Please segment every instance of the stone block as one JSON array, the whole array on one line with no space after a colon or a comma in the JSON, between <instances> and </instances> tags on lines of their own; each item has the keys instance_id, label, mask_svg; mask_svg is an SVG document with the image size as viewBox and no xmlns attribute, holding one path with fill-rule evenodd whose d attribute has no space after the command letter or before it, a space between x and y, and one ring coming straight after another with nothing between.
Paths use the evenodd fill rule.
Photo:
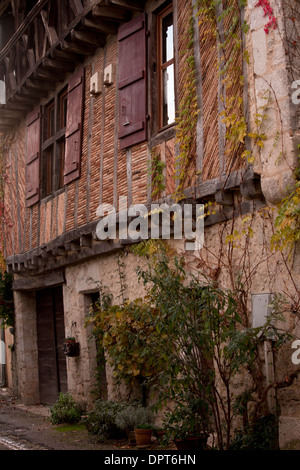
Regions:
<instances>
[{"instance_id":1,"label":"stone block","mask_svg":"<svg viewBox=\"0 0 300 470\"><path fill-rule=\"evenodd\" d=\"M266 36L265 32L261 29L252 33L252 41L254 65L254 72L262 76L266 71L267 65L267 53L266 40Z\"/></svg>"}]
</instances>

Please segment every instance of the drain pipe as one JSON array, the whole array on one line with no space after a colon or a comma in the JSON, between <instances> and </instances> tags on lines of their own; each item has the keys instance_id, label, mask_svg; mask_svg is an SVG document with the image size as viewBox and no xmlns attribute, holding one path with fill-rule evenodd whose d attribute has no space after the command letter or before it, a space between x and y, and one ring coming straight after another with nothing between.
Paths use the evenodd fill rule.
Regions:
<instances>
[{"instance_id":1,"label":"drain pipe","mask_svg":"<svg viewBox=\"0 0 300 470\"><path fill-rule=\"evenodd\" d=\"M0 388L1 388L5 387L6 383L6 357L5 344L5 340L4 329L2 320L1 319L0 326L0 365L1 369L0 378Z\"/></svg>"}]
</instances>

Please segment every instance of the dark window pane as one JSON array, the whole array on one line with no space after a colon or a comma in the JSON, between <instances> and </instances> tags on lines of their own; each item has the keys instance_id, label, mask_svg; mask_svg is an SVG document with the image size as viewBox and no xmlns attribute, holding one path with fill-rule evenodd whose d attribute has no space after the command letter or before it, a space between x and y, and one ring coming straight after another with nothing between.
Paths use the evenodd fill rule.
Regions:
<instances>
[{"instance_id":1,"label":"dark window pane","mask_svg":"<svg viewBox=\"0 0 300 470\"><path fill-rule=\"evenodd\" d=\"M62 129L66 127L67 117L67 90L66 90L61 93L59 103L60 101L60 107L59 114L60 112L59 123L59 129Z\"/></svg>"},{"instance_id":2,"label":"dark window pane","mask_svg":"<svg viewBox=\"0 0 300 470\"><path fill-rule=\"evenodd\" d=\"M46 121L47 131L46 129L47 139L48 139L54 135L55 131L55 120L54 103L52 103L47 107L46 114Z\"/></svg>"}]
</instances>

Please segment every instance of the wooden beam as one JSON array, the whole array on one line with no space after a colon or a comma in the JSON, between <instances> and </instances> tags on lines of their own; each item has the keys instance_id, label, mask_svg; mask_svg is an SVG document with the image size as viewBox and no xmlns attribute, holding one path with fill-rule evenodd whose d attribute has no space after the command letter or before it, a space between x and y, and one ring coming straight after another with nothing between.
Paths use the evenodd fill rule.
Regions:
<instances>
[{"instance_id":1,"label":"wooden beam","mask_svg":"<svg viewBox=\"0 0 300 470\"><path fill-rule=\"evenodd\" d=\"M25 49L29 48L28 47L28 34L23 34L22 37L23 44Z\"/></svg>"},{"instance_id":2,"label":"wooden beam","mask_svg":"<svg viewBox=\"0 0 300 470\"><path fill-rule=\"evenodd\" d=\"M0 106L0 113L1 115L2 111L7 110L17 111L21 113L23 112L27 112L31 109L31 105L29 105L18 103L12 102L10 101L6 106L2 108Z\"/></svg>"},{"instance_id":3,"label":"wooden beam","mask_svg":"<svg viewBox=\"0 0 300 470\"><path fill-rule=\"evenodd\" d=\"M18 120L15 118L11 118L7 117L7 118L1 116L0 119L0 126L9 127L13 127L17 125L18 125Z\"/></svg>"},{"instance_id":4,"label":"wooden beam","mask_svg":"<svg viewBox=\"0 0 300 470\"><path fill-rule=\"evenodd\" d=\"M32 87L27 88L26 84L21 88L21 92L22 96L33 98L38 97L46 97L48 94L48 90L44 88L37 88L33 89Z\"/></svg>"},{"instance_id":5,"label":"wooden beam","mask_svg":"<svg viewBox=\"0 0 300 470\"><path fill-rule=\"evenodd\" d=\"M32 277L28 277L17 279L13 281L13 290L18 291L30 291L50 287L54 287L65 283L65 277L63 271L54 271L56 272L49 273L45 275L41 275Z\"/></svg>"},{"instance_id":6,"label":"wooden beam","mask_svg":"<svg viewBox=\"0 0 300 470\"><path fill-rule=\"evenodd\" d=\"M106 39L104 34L85 31L80 31L73 29L70 34L72 40L77 42L91 45L97 47L103 47L105 43Z\"/></svg>"},{"instance_id":7,"label":"wooden beam","mask_svg":"<svg viewBox=\"0 0 300 470\"><path fill-rule=\"evenodd\" d=\"M61 47L63 51L71 52L77 54L84 56L86 56L93 55L94 51L94 48L92 48L80 45L73 42L68 42L70 41L63 40L61 44Z\"/></svg>"},{"instance_id":8,"label":"wooden beam","mask_svg":"<svg viewBox=\"0 0 300 470\"><path fill-rule=\"evenodd\" d=\"M55 82L62 81L65 77L65 73L64 73L60 71L56 71L54 75L50 69L46 69L36 68L38 69L34 70L33 75L34 77L42 79L52 79L54 83Z\"/></svg>"},{"instance_id":9,"label":"wooden beam","mask_svg":"<svg viewBox=\"0 0 300 470\"><path fill-rule=\"evenodd\" d=\"M75 68L75 64L71 62L59 60L49 59L51 58L47 58L43 60L42 64L44 68L48 69L68 72L72 72Z\"/></svg>"},{"instance_id":10,"label":"wooden beam","mask_svg":"<svg viewBox=\"0 0 300 470\"><path fill-rule=\"evenodd\" d=\"M14 90L17 88L17 84L16 77L14 72L12 72L8 74L9 84L11 89Z\"/></svg>"},{"instance_id":11,"label":"wooden beam","mask_svg":"<svg viewBox=\"0 0 300 470\"><path fill-rule=\"evenodd\" d=\"M67 254L67 252L65 248L61 246L59 247L53 247L51 250L53 255L56 257L62 256L66 256Z\"/></svg>"},{"instance_id":12,"label":"wooden beam","mask_svg":"<svg viewBox=\"0 0 300 470\"><path fill-rule=\"evenodd\" d=\"M56 48L55 48L51 51L50 56L51 58L55 60L57 59L72 62L78 62L78 61L80 57L78 54L73 54L69 52L67 53L63 51Z\"/></svg>"},{"instance_id":13,"label":"wooden beam","mask_svg":"<svg viewBox=\"0 0 300 470\"><path fill-rule=\"evenodd\" d=\"M107 3L113 5L120 6L127 9L134 11L143 11L143 4L144 2L140 0L107 0Z\"/></svg>"},{"instance_id":14,"label":"wooden beam","mask_svg":"<svg viewBox=\"0 0 300 470\"><path fill-rule=\"evenodd\" d=\"M92 245L92 237L90 236L84 235L80 237L80 246L83 247L91 247Z\"/></svg>"},{"instance_id":15,"label":"wooden beam","mask_svg":"<svg viewBox=\"0 0 300 470\"><path fill-rule=\"evenodd\" d=\"M127 11L123 9L106 7L98 6L94 6L92 9L92 15L97 18L105 18L121 22L127 21L130 19L130 15Z\"/></svg>"},{"instance_id":16,"label":"wooden beam","mask_svg":"<svg viewBox=\"0 0 300 470\"><path fill-rule=\"evenodd\" d=\"M33 49L28 49L27 53L27 57L30 68L33 68L34 67L36 62L35 58L35 54Z\"/></svg>"},{"instance_id":17,"label":"wooden beam","mask_svg":"<svg viewBox=\"0 0 300 470\"><path fill-rule=\"evenodd\" d=\"M17 110L10 110L5 108L2 110L0 110L0 118L3 119L7 119L5 118L11 119L9 118L20 120L22 116L21 117L22 112L21 112ZM25 114L25 111L23 110L23 114Z\"/></svg>"},{"instance_id":18,"label":"wooden beam","mask_svg":"<svg viewBox=\"0 0 300 470\"><path fill-rule=\"evenodd\" d=\"M75 17L82 14L84 8L83 7L81 0L69 0L69 4L71 9L73 12L75 16Z\"/></svg>"},{"instance_id":19,"label":"wooden beam","mask_svg":"<svg viewBox=\"0 0 300 470\"><path fill-rule=\"evenodd\" d=\"M33 79L27 79L26 81L26 85L28 88L32 88L34 90L39 89L49 91L55 89L55 83L52 81Z\"/></svg>"},{"instance_id":20,"label":"wooden beam","mask_svg":"<svg viewBox=\"0 0 300 470\"><path fill-rule=\"evenodd\" d=\"M81 23L83 27L90 30L108 34L113 34L113 35L117 34L119 25L115 22L96 20L98 19L83 18Z\"/></svg>"},{"instance_id":21,"label":"wooden beam","mask_svg":"<svg viewBox=\"0 0 300 470\"><path fill-rule=\"evenodd\" d=\"M42 10L40 14L43 22L46 33L47 34L50 46L51 46L55 45L58 41L58 36L56 31L54 27L53 26L49 26L48 21L48 15L47 11L43 10Z\"/></svg>"}]
</instances>

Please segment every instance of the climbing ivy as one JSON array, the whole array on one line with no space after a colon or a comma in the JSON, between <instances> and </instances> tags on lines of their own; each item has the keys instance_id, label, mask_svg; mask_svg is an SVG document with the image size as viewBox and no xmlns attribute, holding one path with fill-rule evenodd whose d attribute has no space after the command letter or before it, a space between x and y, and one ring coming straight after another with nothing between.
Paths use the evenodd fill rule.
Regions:
<instances>
[{"instance_id":1,"label":"climbing ivy","mask_svg":"<svg viewBox=\"0 0 300 470\"><path fill-rule=\"evenodd\" d=\"M194 160L196 151L195 144L195 138L197 122L197 118L199 111L197 102L195 62L194 53L194 44L193 9L191 9L188 27L185 34L185 41L186 47L180 52L184 58L184 65L183 74L185 78L179 108L176 119L176 141L179 145L180 152L176 159L175 165L176 171L177 185L175 193L176 200L178 201L184 198L184 189L187 177L191 165Z\"/></svg>"},{"instance_id":2,"label":"climbing ivy","mask_svg":"<svg viewBox=\"0 0 300 470\"><path fill-rule=\"evenodd\" d=\"M165 171L166 166L165 162L162 161L160 153L156 149L152 149L151 154L151 159L149 162L148 173L151 177L151 181L150 185L152 190L151 195L152 199L156 199L158 197L162 194L166 187L165 182L164 169Z\"/></svg>"}]
</instances>

